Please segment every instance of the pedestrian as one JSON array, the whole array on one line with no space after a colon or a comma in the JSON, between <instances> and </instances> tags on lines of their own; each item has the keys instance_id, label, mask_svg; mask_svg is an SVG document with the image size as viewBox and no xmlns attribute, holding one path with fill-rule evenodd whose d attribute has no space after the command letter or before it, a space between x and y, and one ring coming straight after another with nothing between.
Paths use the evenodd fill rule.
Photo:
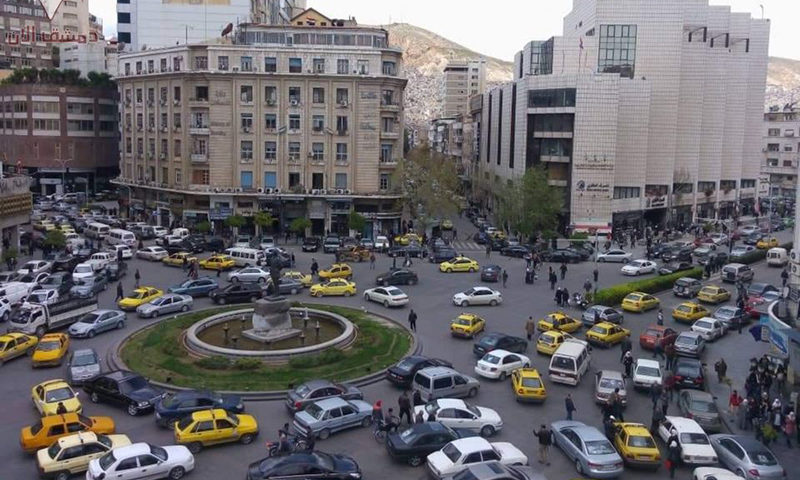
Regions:
<instances>
[{"instance_id":1,"label":"pedestrian","mask_svg":"<svg viewBox=\"0 0 800 480\"><path fill-rule=\"evenodd\" d=\"M717 373L718 381L720 383L722 383L726 375L727 369L727 365L724 358L720 358L714 365L715 372Z\"/></svg>"},{"instance_id":2,"label":"pedestrian","mask_svg":"<svg viewBox=\"0 0 800 480\"><path fill-rule=\"evenodd\" d=\"M788 271L789 270L785 269L781 272L782 286L785 288L788 281L789 276Z\"/></svg>"},{"instance_id":3,"label":"pedestrian","mask_svg":"<svg viewBox=\"0 0 800 480\"><path fill-rule=\"evenodd\" d=\"M59 401L57 405L56 414L58 415L62 415L67 413L67 409L63 402Z\"/></svg>"},{"instance_id":4,"label":"pedestrian","mask_svg":"<svg viewBox=\"0 0 800 480\"><path fill-rule=\"evenodd\" d=\"M137 290L140 286L140 282L141 276L139 270L140 269L136 269L134 277L135 279L135 288L137 288Z\"/></svg>"},{"instance_id":5,"label":"pedestrian","mask_svg":"<svg viewBox=\"0 0 800 480\"><path fill-rule=\"evenodd\" d=\"M491 240L488 240L488 242L485 249L486 257L487 259L490 258L491 252Z\"/></svg>"},{"instance_id":6,"label":"pedestrian","mask_svg":"<svg viewBox=\"0 0 800 480\"><path fill-rule=\"evenodd\" d=\"M614 417L621 419L620 421L624 422L623 407L622 400L620 394L620 388L618 387L614 389L614 391L609 397L609 409Z\"/></svg>"},{"instance_id":7,"label":"pedestrian","mask_svg":"<svg viewBox=\"0 0 800 480\"><path fill-rule=\"evenodd\" d=\"M665 418L663 414L660 409L654 408L652 413L650 430L651 434L656 435L660 424Z\"/></svg>"},{"instance_id":8,"label":"pedestrian","mask_svg":"<svg viewBox=\"0 0 800 480\"><path fill-rule=\"evenodd\" d=\"M550 463L548 457L549 448L552 443L552 432L548 428L546 424L541 424L540 429L532 433L538 438L539 446L539 463L548 465L549 467Z\"/></svg>"},{"instance_id":9,"label":"pedestrian","mask_svg":"<svg viewBox=\"0 0 800 480\"><path fill-rule=\"evenodd\" d=\"M383 419L382 400L378 400L373 404L372 413L373 422L376 423L380 422Z\"/></svg>"},{"instance_id":10,"label":"pedestrian","mask_svg":"<svg viewBox=\"0 0 800 480\"><path fill-rule=\"evenodd\" d=\"M674 478L674 474L679 462L681 458L681 449L679 443L676 439L672 439L668 444L669 453L668 454L667 467L669 471L670 478Z\"/></svg>"},{"instance_id":11,"label":"pedestrian","mask_svg":"<svg viewBox=\"0 0 800 480\"><path fill-rule=\"evenodd\" d=\"M318 264L316 260L317 259L312 258L312 261L310 269L312 276L316 276L318 274L319 268Z\"/></svg>"},{"instance_id":12,"label":"pedestrian","mask_svg":"<svg viewBox=\"0 0 800 480\"><path fill-rule=\"evenodd\" d=\"M652 358L661 360L666 358L664 354L664 350L662 342L661 343L660 339L656 341L653 351L653 355Z\"/></svg>"},{"instance_id":13,"label":"pedestrian","mask_svg":"<svg viewBox=\"0 0 800 480\"><path fill-rule=\"evenodd\" d=\"M117 260L119 263L123 262L123 254L122 249L117 249L117 256L116 254Z\"/></svg>"},{"instance_id":14,"label":"pedestrian","mask_svg":"<svg viewBox=\"0 0 800 480\"><path fill-rule=\"evenodd\" d=\"M525 326L526 336L528 341L531 341L533 336L535 335L536 325L536 324L532 316L529 316L529 318L526 323Z\"/></svg>"},{"instance_id":15,"label":"pedestrian","mask_svg":"<svg viewBox=\"0 0 800 480\"><path fill-rule=\"evenodd\" d=\"M370 255L370 270L374 270L375 268L375 264L376 258L373 252Z\"/></svg>"},{"instance_id":16,"label":"pedestrian","mask_svg":"<svg viewBox=\"0 0 800 480\"><path fill-rule=\"evenodd\" d=\"M737 390L733 390L729 397L729 411L735 420L738 416L738 412L739 408L742 403L742 397L739 395Z\"/></svg>"},{"instance_id":17,"label":"pedestrian","mask_svg":"<svg viewBox=\"0 0 800 480\"><path fill-rule=\"evenodd\" d=\"M216 277L219 278L221 277L222 268L221 267L217 267L216 273Z\"/></svg>"},{"instance_id":18,"label":"pedestrian","mask_svg":"<svg viewBox=\"0 0 800 480\"><path fill-rule=\"evenodd\" d=\"M743 430L747 430L747 420L749 407L749 403L748 399L740 397L742 398L741 402L737 408L736 422L739 429Z\"/></svg>"},{"instance_id":19,"label":"pedestrian","mask_svg":"<svg viewBox=\"0 0 800 480\"><path fill-rule=\"evenodd\" d=\"M503 268L502 279L503 288L506 288L507 284L508 276L507 270Z\"/></svg>"},{"instance_id":20,"label":"pedestrian","mask_svg":"<svg viewBox=\"0 0 800 480\"><path fill-rule=\"evenodd\" d=\"M404 416L406 417L409 425L413 424L412 416L411 411L411 400L409 397L407 390L402 393L398 399L399 411L399 416L401 423Z\"/></svg>"},{"instance_id":21,"label":"pedestrian","mask_svg":"<svg viewBox=\"0 0 800 480\"><path fill-rule=\"evenodd\" d=\"M454 227L452 231L453 233L453 239L454 241L457 240L458 236L457 233L457 229L455 228Z\"/></svg>"},{"instance_id":22,"label":"pedestrian","mask_svg":"<svg viewBox=\"0 0 800 480\"><path fill-rule=\"evenodd\" d=\"M557 282L557 278L556 273L552 270L552 266L551 269L549 273L549 280L551 287L551 291L555 290L555 286Z\"/></svg>"},{"instance_id":23,"label":"pedestrian","mask_svg":"<svg viewBox=\"0 0 800 480\"><path fill-rule=\"evenodd\" d=\"M416 313L412 308L408 316L408 320L410 328L413 332L416 332L416 327L417 315Z\"/></svg>"},{"instance_id":24,"label":"pedestrian","mask_svg":"<svg viewBox=\"0 0 800 480\"><path fill-rule=\"evenodd\" d=\"M396 256L392 256L392 270L393 270L397 269L396 264L396 260L397 260Z\"/></svg>"},{"instance_id":25,"label":"pedestrian","mask_svg":"<svg viewBox=\"0 0 800 480\"><path fill-rule=\"evenodd\" d=\"M421 395L420 391L415 389L412 396L412 401L414 406L424 405L424 403L421 397Z\"/></svg>"},{"instance_id":26,"label":"pedestrian","mask_svg":"<svg viewBox=\"0 0 800 480\"><path fill-rule=\"evenodd\" d=\"M585 296L587 296L588 297L590 292L592 288L592 282L587 278L583 285L585 292Z\"/></svg>"},{"instance_id":27,"label":"pedestrian","mask_svg":"<svg viewBox=\"0 0 800 480\"><path fill-rule=\"evenodd\" d=\"M630 352L632 348L631 340L627 337L620 342L621 353L620 360L621 363L624 360L626 353Z\"/></svg>"},{"instance_id":28,"label":"pedestrian","mask_svg":"<svg viewBox=\"0 0 800 480\"><path fill-rule=\"evenodd\" d=\"M573 414L576 410L576 408L572 399L571 394L568 393L565 399L565 406L567 415L566 419L571 421L573 418Z\"/></svg>"},{"instance_id":29,"label":"pedestrian","mask_svg":"<svg viewBox=\"0 0 800 480\"><path fill-rule=\"evenodd\" d=\"M593 275L594 283L597 284L599 279L599 272L597 268L596 267L593 271Z\"/></svg>"},{"instance_id":30,"label":"pedestrian","mask_svg":"<svg viewBox=\"0 0 800 480\"><path fill-rule=\"evenodd\" d=\"M783 428L783 432L785 436L788 448L792 448L791 442L791 438L795 435L796 423L796 414L792 409L786 416L784 420Z\"/></svg>"},{"instance_id":31,"label":"pedestrian","mask_svg":"<svg viewBox=\"0 0 800 480\"><path fill-rule=\"evenodd\" d=\"M187 271L188 265L188 256L184 256L181 263L182 265L182 271L185 273Z\"/></svg>"},{"instance_id":32,"label":"pedestrian","mask_svg":"<svg viewBox=\"0 0 800 480\"><path fill-rule=\"evenodd\" d=\"M420 424L424 423L424 419L423 410L421 409L416 413L414 421L416 424Z\"/></svg>"},{"instance_id":33,"label":"pedestrian","mask_svg":"<svg viewBox=\"0 0 800 480\"><path fill-rule=\"evenodd\" d=\"M296 259L295 258L295 254L292 250L290 257L290 264L292 268L294 268Z\"/></svg>"},{"instance_id":34,"label":"pedestrian","mask_svg":"<svg viewBox=\"0 0 800 480\"><path fill-rule=\"evenodd\" d=\"M122 284L120 279L117 284L116 292L116 296L114 301L115 303L121 299L124 298L124 293Z\"/></svg>"},{"instance_id":35,"label":"pedestrian","mask_svg":"<svg viewBox=\"0 0 800 480\"><path fill-rule=\"evenodd\" d=\"M677 357L677 354L673 343L669 343L665 346L666 366L667 370L671 370Z\"/></svg>"},{"instance_id":36,"label":"pedestrian","mask_svg":"<svg viewBox=\"0 0 800 480\"><path fill-rule=\"evenodd\" d=\"M663 308L659 308L657 315L657 324L663 326L664 324Z\"/></svg>"},{"instance_id":37,"label":"pedestrian","mask_svg":"<svg viewBox=\"0 0 800 480\"><path fill-rule=\"evenodd\" d=\"M562 262L561 266L559 267L560 269L561 277L560 275L561 280L564 280L567 272L568 268L565 262Z\"/></svg>"},{"instance_id":38,"label":"pedestrian","mask_svg":"<svg viewBox=\"0 0 800 480\"><path fill-rule=\"evenodd\" d=\"M634 360L631 351L627 351L623 359L623 363L625 372L625 378L632 378L632 367Z\"/></svg>"}]
</instances>

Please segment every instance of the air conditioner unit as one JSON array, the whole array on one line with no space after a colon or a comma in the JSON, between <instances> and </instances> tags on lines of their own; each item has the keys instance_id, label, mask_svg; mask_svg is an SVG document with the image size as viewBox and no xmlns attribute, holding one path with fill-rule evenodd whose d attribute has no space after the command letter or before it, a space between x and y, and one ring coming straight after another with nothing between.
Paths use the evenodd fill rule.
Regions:
<instances>
[{"instance_id":1,"label":"air conditioner unit","mask_svg":"<svg viewBox=\"0 0 800 480\"><path fill-rule=\"evenodd\" d=\"M144 129L143 128L142 126L137 126L137 131L140 132Z\"/></svg>"},{"instance_id":2,"label":"air conditioner unit","mask_svg":"<svg viewBox=\"0 0 800 480\"><path fill-rule=\"evenodd\" d=\"M290 105L293 106L299 106L300 102L298 100L294 99L290 100Z\"/></svg>"},{"instance_id":3,"label":"air conditioner unit","mask_svg":"<svg viewBox=\"0 0 800 480\"><path fill-rule=\"evenodd\" d=\"M244 127L243 129L244 133L251 133L251 128L247 127Z\"/></svg>"},{"instance_id":4,"label":"air conditioner unit","mask_svg":"<svg viewBox=\"0 0 800 480\"><path fill-rule=\"evenodd\" d=\"M351 195L352 193L353 192L349 189L345 189L345 194L347 195Z\"/></svg>"},{"instance_id":5,"label":"air conditioner unit","mask_svg":"<svg viewBox=\"0 0 800 480\"><path fill-rule=\"evenodd\" d=\"M147 106L150 107L154 106L154 102L150 100L150 101L147 102Z\"/></svg>"},{"instance_id":6,"label":"air conditioner unit","mask_svg":"<svg viewBox=\"0 0 800 480\"><path fill-rule=\"evenodd\" d=\"M213 188L214 193L220 193L220 189L215 187L216 188Z\"/></svg>"},{"instance_id":7,"label":"air conditioner unit","mask_svg":"<svg viewBox=\"0 0 800 480\"><path fill-rule=\"evenodd\" d=\"M341 101L337 104L341 107L347 107L348 105L348 101L346 100L342 101Z\"/></svg>"},{"instance_id":8,"label":"air conditioner unit","mask_svg":"<svg viewBox=\"0 0 800 480\"><path fill-rule=\"evenodd\" d=\"M337 194L342 195L344 194L344 189L337 189L336 192Z\"/></svg>"},{"instance_id":9,"label":"air conditioner unit","mask_svg":"<svg viewBox=\"0 0 800 480\"><path fill-rule=\"evenodd\" d=\"M180 129L180 127L179 126L175 126L173 129L174 132L178 132Z\"/></svg>"},{"instance_id":10,"label":"air conditioner unit","mask_svg":"<svg viewBox=\"0 0 800 480\"><path fill-rule=\"evenodd\" d=\"M168 130L169 129L165 126L166 127L162 127L161 130L162 133L166 133Z\"/></svg>"},{"instance_id":11,"label":"air conditioner unit","mask_svg":"<svg viewBox=\"0 0 800 480\"><path fill-rule=\"evenodd\" d=\"M323 190L320 190L320 194L323 195L327 195L328 193L329 192L325 189L321 189Z\"/></svg>"},{"instance_id":12,"label":"air conditioner unit","mask_svg":"<svg viewBox=\"0 0 800 480\"><path fill-rule=\"evenodd\" d=\"M232 66L232 71L235 72L239 72L239 67L234 66L233 68Z\"/></svg>"},{"instance_id":13,"label":"air conditioner unit","mask_svg":"<svg viewBox=\"0 0 800 480\"><path fill-rule=\"evenodd\" d=\"M320 190L318 189L313 189L311 192L312 195L318 195L320 194Z\"/></svg>"},{"instance_id":14,"label":"air conditioner unit","mask_svg":"<svg viewBox=\"0 0 800 480\"><path fill-rule=\"evenodd\" d=\"M276 100L272 99L268 99L266 103L268 104L266 105L272 106L276 105Z\"/></svg>"},{"instance_id":15,"label":"air conditioner unit","mask_svg":"<svg viewBox=\"0 0 800 480\"><path fill-rule=\"evenodd\" d=\"M278 188L274 188L272 191L272 193L277 194L281 193L281 190Z\"/></svg>"},{"instance_id":16,"label":"air conditioner unit","mask_svg":"<svg viewBox=\"0 0 800 480\"><path fill-rule=\"evenodd\" d=\"M312 153L314 152L308 152L308 157L311 158L312 158L314 154Z\"/></svg>"},{"instance_id":17,"label":"air conditioner unit","mask_svg":"<svg viewBox=\"0 0 800 480\"><path fill-rule=\"evenodd\" d=\"M180 101L178 100L174 100L173 105L176 106L180 105Z\"/></svg>"},{"instance_id":18,"label":"air conditioner unit","mask_svg":"<svg viewBox=\"0 0 800 480\"><path fill-rule=\"evenodd\" d=\"M161 153L160 155L160 159L163 160L167 159L166 158L166 153Z\"/></svg>"},{"instance_id":19,"label":"air conditioner unit","mask_svg":"<svg viewBox=\"0 0 800 480\"><path fill-rule=\"evenodd\" d=\"M166 102L167 104L166 100L161 100L160 103L161 106L166 106Z\"/></svg>"},{"instance_id":20,"label":"air conditioner unit","mask_svg":"<svg viewBox=\"0 0 800 480\"><path fill-rule=\"evenodd\" d=\"M270 188L260 188L259 191L261 193L266 193L268 194L272 192L272 189Z\"/></svg>"},{"instance_id":21,"label":"air conditioner unit","mask_svg":"<svg viewBox=\"0 0 800 480\"><path fill-rule=\"evenodd\" d=\"M243 188L241 187L237 188L236 191L240 193L243 192Z\"/></svg>"}]
</instances>

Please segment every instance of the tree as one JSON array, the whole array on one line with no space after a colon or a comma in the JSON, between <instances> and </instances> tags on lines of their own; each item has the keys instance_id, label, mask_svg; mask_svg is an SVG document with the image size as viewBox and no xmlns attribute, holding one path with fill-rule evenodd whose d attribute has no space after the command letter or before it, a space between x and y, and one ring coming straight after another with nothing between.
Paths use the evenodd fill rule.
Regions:
<instances>
[{"instance_id":1,"label":"tree","mask_svg":"<svg viewBox=\"0 0 800 480\"><path fill-rule=\"evenodd\" d=\"M271 213L267 211L260 211L255 213L254 217L254 222L259 228L259 232L262 232L262 230L272 226L274 219Z\"/></svg>"},{"instance_id":2,"label":"tree","mask_svg":"<svg viewBox=\"0 0 800 480\"><path fill-rule=\"evenodd\" d=\"M310 220L304 217L299 217L292 220L289 226L289 230L294 233L298 236L304 237L305 231L312 225Z\"/></svg>"},{"instance_id":3,"label":"tree","mask_svg":"<svg viewBox=\"0 0 800 480\"><path fill-rule=\"evenodd\" d=\"M237 230L246 224L246 220L243 216L239 215L233 215L227 218L226 218L224 222L226 226L230 227Z\"/></svg>"},{"instance_id":4,"label":"tree","mask_svg":"<svg viewBox=\"0 0 800 480\"><path fill-rule=\"evenodd\" d=\"M47 232L43 241L43 245L52 250L63 250L66 245L66 239L64 234L61 230L55 229Z\"/></svg>"},{"instance_id":5,"label":"tree","mask_svg":"<svg viewBox=\"0 0 800 480\"><path fill-rule=\"evenodd\" d=\"M352 210L349 215L348 221L348 225L351 230L353 230L359 234L363 233L364 229L366 225L366 221L365 217L354 210Z\"/></svg>"},{"instance_id":6,"label":"tree","mask_svg":"<svg viewBox=\"0 0 800 480\"><path fill-rule=\"evenodd\" d=\"M540 167L527 169L523 176L510 181L507 185L498 188L496 215L501 224L506 226L513 232L518 232L527 237L536 235L551 236L556 228L558 221L558 216L562 211L564 198L562 192L548 184L548 178L546 170Z\"/></svg>"},{"instance_id":7,"label":"tree","mask_svg":"<svg viewBox=\"0 0 800 480\"><path fill-rule=\"evenodd\" d=\"M201 221L195 225L195 229L199 232L203 234L207 233L211 230L211 226L210 222L206 221Z\"/></svg>"}]
</instances>

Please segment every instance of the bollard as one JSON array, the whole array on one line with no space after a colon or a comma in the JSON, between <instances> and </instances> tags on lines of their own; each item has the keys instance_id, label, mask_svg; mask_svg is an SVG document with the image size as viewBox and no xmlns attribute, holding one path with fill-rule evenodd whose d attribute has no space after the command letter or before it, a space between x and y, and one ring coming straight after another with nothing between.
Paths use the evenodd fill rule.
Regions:
<instances>
[{"instance_id":1,"label":"bollard","mask_svg":"<svg viewBox=\"0 0 800 480\"><path fill-rule=\"evenodd\" d=\"M223 330L225 343L228 343L228 339L229 327L228 323L225 323L223 327Z\"/></svg>"},{"instance_id":2,"label":"bollard","mask_svg":"<svg viewBox=\"0 0 800 480\"><path fill-rule=\"evenodd\" d=\"M301 332L299 339L300 337L301 346L303 346L305 345L306 335L305 337L305 332Z\"/></svg>"},{"instance_id":3,"label":"bollard","mask_svg":"<svg viewBox=\"0 0 800 480\"><path fill-rule=\"evenodd\" d=\"M317 320L315 326L316 338L318 342L320 335L320 325L319 320Z\"/></svg>"}]
</instances>

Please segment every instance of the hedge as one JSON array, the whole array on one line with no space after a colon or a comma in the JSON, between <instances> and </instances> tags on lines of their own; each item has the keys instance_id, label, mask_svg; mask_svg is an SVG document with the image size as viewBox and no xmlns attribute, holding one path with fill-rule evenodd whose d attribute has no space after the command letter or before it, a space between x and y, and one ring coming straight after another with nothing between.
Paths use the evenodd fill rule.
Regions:
<instances>
[{"instance_id":1,"label":"hedge","mask_svg":"<svg viewBox=\"0 0 800 480\"><path fill-rule=\"evenodd\" d=\"M677 272L672 274L648 278L622 284L615 285L604 289L598 290L594 298L594 303L608 306L620 304L625 297L630 293L638 291L646 293L654 293L666 290L671 289L675 281L683 277L687 277L699 279L702 278L703 272L702 268L697 267L690 270Z\"/></svg>"}]
</instances>

